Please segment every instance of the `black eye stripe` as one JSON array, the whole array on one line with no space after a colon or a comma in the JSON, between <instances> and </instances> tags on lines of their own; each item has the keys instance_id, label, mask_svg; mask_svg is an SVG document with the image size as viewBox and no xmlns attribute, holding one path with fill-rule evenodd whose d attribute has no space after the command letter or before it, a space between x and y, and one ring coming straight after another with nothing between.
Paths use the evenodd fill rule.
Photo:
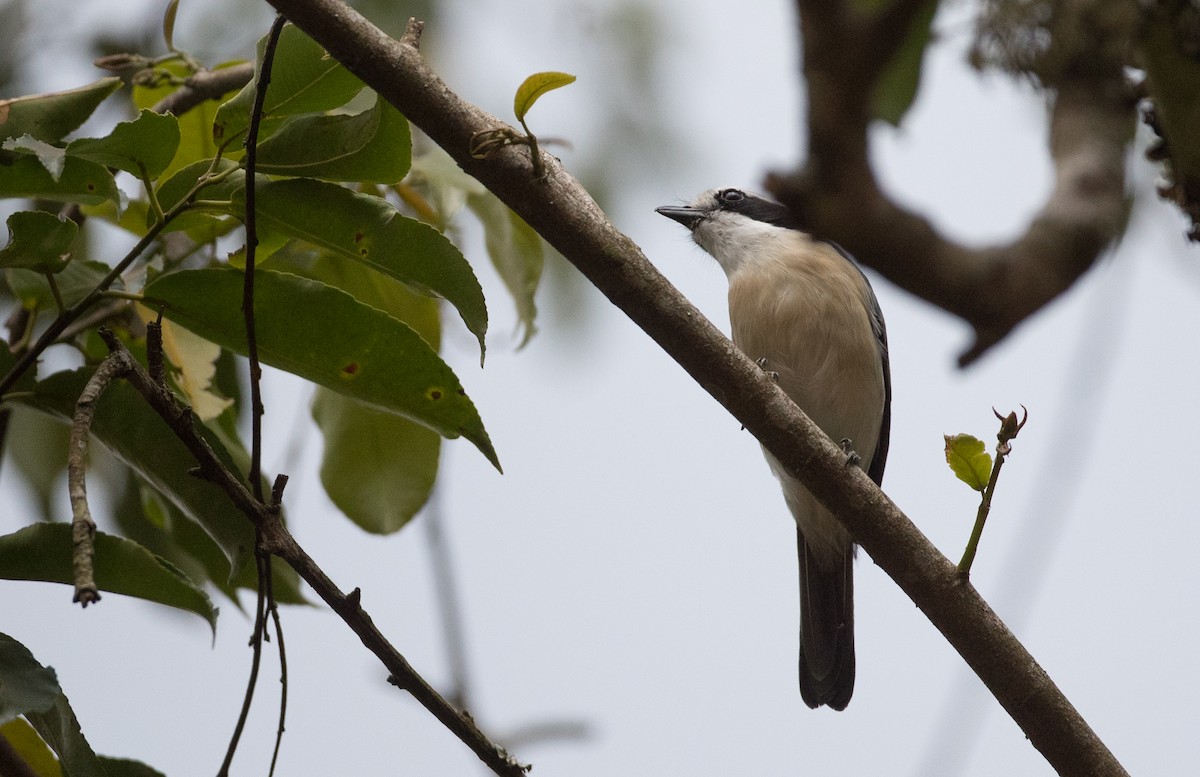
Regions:
<instances>
[{"instance_id":1,"label":"black eye stripe","mask_svg":"<svg viewBox=\"0 0 1200 777\"><path fill-rule=\"evenodd\" d=\"M745 199L746 197L745 193L737 189L729 188L718 192L717 199L723 203L732 203L739 202Z\"/></svg>"}]
</instances>

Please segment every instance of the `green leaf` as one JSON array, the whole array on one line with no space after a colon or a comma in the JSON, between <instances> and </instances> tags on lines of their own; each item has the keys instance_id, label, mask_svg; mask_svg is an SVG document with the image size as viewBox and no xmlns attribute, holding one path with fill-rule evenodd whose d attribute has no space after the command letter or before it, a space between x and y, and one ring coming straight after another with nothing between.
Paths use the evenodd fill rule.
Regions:
<instances>
[{"instance_id":1,"label":"green leaf","mask_svg":"<svg viewBox=\"0 0 1200 777\"><path fill-rule=\"evenodd\" d=\"M51 750L27 721L17 717L0 726L0 737L4 738L24 763L39 777L62 777L62 772L57 759Z\"/></svg>"},{"instance_id":2,"label":"green leaf","mask_svg":"<svg viewBox=\"0 0 1200 777\"><path fill-rule=\"evenodd\" d=\"M452 371L411 327L335 288L290 274L259 270L254 284L258 348L262 361L388 412L422 423L448 438L465 436L499 469L494 450L476 410ZM243 274L237 270L222 268L184 271L161 276L145 287L147 304L162 303L167 316L200 335L240 354L247 350L241 307Z\"/></svg>"},{"instance_id":3,"label":"green leaf","mask_svg":"<svg viewBox=\"0 0 1200 777\"><path fill-rule=\"evenodd\" d=\"M10 238L7 246L0 251L0 268L25 268L44 273L56 273L63 269L72 256L72 249L78 230L77 224L73 221L45 211L19 211L10 215L6 221Z\"/></svg>"},{"instance_id":4,"label":"green leaf","mask_svg":"<svg viewBox=\"0 0 1200 777\"><path fill-rule=\"evenodd\" d=\"M143 173L151 179L157 178L173 160L180 142L180 131L177 119L169 114L158 114L143 108L136 120L118 123L110 134L102 138L84 138L71 141L66 150L68 155L83 158L102 165L123 170L141 178Z\"/></svg>"},{"instance_id":5,"label":"green leaf","mask_svg":"<svg viewBox=\"0 0 1200 777\"><path fill-rule=\"evenodd\" d=\"M54 145L34 138L28 134L5 140L0 145L5 151L17 152L34 156L47 171L54 182L58 182L61 178L66 158L65 150Z\"/></svg>"},{"instance_id":6,"label":"green leaf","mask_svg":"<svg viewBox=\"0 0 1200 777\"><path fill-rule=\"evenodd\" d=\"M319 388L314 398L312 415L324 435L326 448L320 471L321 481L329 497L339 509L364 531L389 535L404 527L426 502L436 479L441 438L433 431L400 417L386 414L324 388Z\"/></svg>"},{"instance_id":7,"label":"green leaf","mask_svg":"<svg viewBox=\"0 0 1200 777\"><path fill-rule=\"evenodd\" d=\"M283 28L275 54L271 77L263 107L261 137L268 137L278 126L278 119L282 117L322 112L343 106L363 88L362 82L326 53L323 48L290 23ZM219 108L212 128L214 140L221 146L240 138L247 131L266 40L265 36L259 41L255 80L246 85L239 93Z\"/></svg>"},{"instance_id":8,"label":"green leaf","mask_svg":"<svg viewBox=\"0 0 1200 777\"><path fill-rule=\"evenodd\" d=\"M60 499L66 488L64 479L69 437L69 427L46 415L15 404L10 408L11 416L5 440L5 466L16 466L38 509L35 519L50 520L54 518L53 508L61 504ZM30 391L34 388L32 369L18 385L18 391ZM0 349L0 353L6 353L8 349ZM5 364L4 373L11 364Z\"/></svg>"},{"instance_id":9,"label":"green leaf","mask_svg":"<svg viewBox=\"0 0 1200 777\"><path fill-rule=\"evenodd\" d=\"M945 435L945 449L946 461L955 475L973 489L982 492L989 482L992 465L992 458L985 450L985 444L979 439L967 434Z\"/></svg>"},{"instance_id":10,"label":"green leaf","mask_svg":"<svg viewBox=\"0 0 1200 777\"><path fill-rule=\"evenodd\" d=\"M232 198L233 193L244 185L244 176L234 172L218 182L201 188L196 198L211 202L218 202L224 205L192 209L183 212L167 225L163 232L186 231L197 243L204 243L229 230L230 216L235 216L244 211L244 206L235 207ZM158 188L157 193L161 207L165 212L175 207L195 186L202 176L206 175L213 166L211 158L189 164L177 171ZM213 171L214 175L234 170L238 167L237 163L222 158ZM154 213L147 211L147 227L153 222Z\"/></svg>"},{"instance_id":11,"label":"green leaf","mask_svg":"<svg viewBox=\"0 0 1200 777\"><path fill-rule=\"evenodd\" d=\"M314 398L312 414L325 439L320 475L327 494L342 512L367 532L386 534L400 530L422 507L431 493L437 474L441 440L435 432L401 417L378 411L327 389L319 388ZM306 269L305 275L351 293L357 300L384 311L412 327L434 349L440 342L439 306L434 300L412 293L397 281L330 255L320 255Z\"/></svg>"},{"instance_id":12,"label":"green leaf","mask_svg":"<svg viewBox=\"0 0 1200 777\"><path fill-rule=\"evenodd\" d=\"M306 179L293 179L260 184L257 191L259 229L271 230L305 241L343 257L358 262L421 291L443 297L456 307L469 330L477 336L482 354L487 323L487 312L482 289L470 265L454 245L434 228L404 216L383 198L353 192L338 185ZM241 202L245 191L235 194L235 202Z\"/></svg>"},{"instance_id":13,"label":"green leaf","mask_svg":"<svg viewBox=\"0 0 1200 777\"><path fill-rule=\"evenodd\" d=\"M292 119L258 146L256 171L267 174L309 177L332 181L367 182L389 184L399 182L407 172L411 163L411 138L407 120L385 100L376 97L374 108L355 115L344 114L305 116Z\"/></svg>"},{"instance_id":14,"label":"green leaf","mask_svg":"<svg viewBox=\"0 0 1200 777\"><path fill-rule=\"evenodd\" d=\"M97 286L109 272L111 268L101 262L77 260L68 263L63 270L55 275L55 281L64 304L70 306L81 300ZM56 303L52 291L44 274L27 269L14 268L5 270L6 279L13 293L27 309L42 310L56 308ZM119 280L112 288L122 288Z\"/></svg>"},{"instance_id":15,"label":"green leaf","mask_svg":"<svg viewBox=\"0 0 1200 777\"><path fill-rule=\"evenodd\" d=\"M102 592L122 594L191 612L206 620L215 635L217 610L209 597L176 567L133 541L98 531L94 536L96 584ZM0 578L12 580L30 580L73 585L72 554L72 525L65 522L32 524L12 534L0 536Z\"/></svg>"},{"instance_id":16,"label":"green leaf","mask_svg":"<svg viewBox=\"0 0 1200 777\"><path fill-rule=\"evenodd\" d=\"M210 581L236 607L243 609L237 595L238 590L255 591L257 587L257 576L254 564L247 564L230 580L229 564L219 547L197 524L183 516L175 507L161 498L155 490L134 476L130 478L122 498L113 507L113 518L122 534L179 567L194 581ZM306 603L299 591L299 579L297 573L279 559L273 557L273 588L276 600L284 605Z\"/></svg>"},{"instance_id":17,"label":"green leaf","mask_svg":"<svg viewBox=\"0 0 1200 777\"><path fill-rule=\"evenodd\" d=\"M3 173L0 177L0 198L26 198L78 203L85 205L97 205L107 200L118 201L119 196L113 175L104 167L79 158L66 157L61 174L55 179L37 157L26 154L13 154L12 163L3 167Z\"/></svg>"},{"instance_id":18,"label":"green leaf","mask_svg":"<svg viewBox=\"0 0 1200 777\"><path fill-rule=\"evenodd\" d=\"M536 73L526 78L517 90L514 100L514 112L517 119L523 122L526 115L536 101L546 92L566 86L576 81L576 76L560 72L548 71Z\"/></svg>"},{"instance_id":19,"label":"green leaf","mask_svg":"<svg viewBox=\"0 0 1200 777\"><path fill-rule=\"evenodd\" d=\"M881 74L874 87L871 102L872 115L897 127L913 103L919 90L923 57L932 37L932 24L938 5L937 0L925 0L913 17L911 26L906 35L905 40Z\"/></svg>"},{"instance_id":20,"label":"green leaf","mask_svg":"<svg viewBox=\"0 0 1200 777\"><path fill-rule=\"evenodd\" d=\"M111 384L98 402L91 430L93 436L185 516L199 525L221 548L229 562L231 574L237 574L253 552L253 529L249 519L239 512L219 488L190 474L197 463L191 453L136 391L123 380ZM83 367L77 370L57 373L39 382L32 395L16 397L14 401L67 421L73 417L75 404L93 370ZM229 452L212 431L198 424L196 429L209 443L222 461L234 472L240 471Z\"/></svg>"},{"instance_id":21,"label":"green leaf","mask_svg":"<svg viewBox=\"0 0 1200 777\"><path fill-rule=\"evenodd\" d=\"M85 86L70 90L0 100L0 139L20 137L25 134L46 142L56 142L81 125L89 118L99 104L121 86L121 79L117 77L107 77Z\"/></svg>"},{"instance_id":22,"label":"green leaf","mask_svg":"<svg viewBox=\"0 0 1200 777\"><path fill-rule=\"evenodd\" d=\"M69 702L59 686L54 670L40 664L26 647L6 634L0 634L0 720L8 721L16 715L24 715L39 735L59 757L63 773L75 777L107 777L103 768L84 736Z\"/></svg>"},{"instance_id":23,"label":"green leaf","mask_svg":"<svg viewBox=\"0 0 1200 777\"><path fill-rule=\"evenodd\" d=\"M536 332L535 322L536 314L535 296L539 285L544 265L544 250L541 238L533 229L494 195L489 192L481 195L468 195L467 204L483 224L488 255L514 301L520 326L523 330L520 346L526 345Z\"/></svg>"}]
</instances>

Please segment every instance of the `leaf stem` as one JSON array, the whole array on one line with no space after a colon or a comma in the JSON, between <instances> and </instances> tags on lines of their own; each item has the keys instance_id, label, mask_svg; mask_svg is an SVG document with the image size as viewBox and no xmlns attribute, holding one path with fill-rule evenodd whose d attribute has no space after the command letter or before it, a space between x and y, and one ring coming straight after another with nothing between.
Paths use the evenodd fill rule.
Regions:
<instances>
[{"instance_id":1,"label":"leaf stem","mask_svg":"<svg viewBox=\"0 0 1200 777\"><path fill-rule=\"evenodd\" d=\"M987 485L983 492L975 523L962 558L958 565L958 572L963 578L967 578L976 555L983 528L989 514L1000 471L1011 449L1011 442L1017 435L1028 419L1027 409L1022 420L1018 422L1014 411L1005 417L993 410L997 418L1001 420L1001 428L997 435L996 455Z\"/></svg>"}]
</instances>

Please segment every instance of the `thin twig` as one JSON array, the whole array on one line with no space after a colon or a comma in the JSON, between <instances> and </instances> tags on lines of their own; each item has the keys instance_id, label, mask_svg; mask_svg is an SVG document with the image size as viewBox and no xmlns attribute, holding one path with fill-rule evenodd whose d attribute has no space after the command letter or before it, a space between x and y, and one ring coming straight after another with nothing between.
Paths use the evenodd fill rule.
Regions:
<instances>
[{"instance_id":1,"label":"thin twig","mask_svg":"<svg viewBox=\"0 0 1200 777\"><path fill-rule=\"evenodd\" d=\"M281 14L277 14L266 40L245 146L245 211L246 247L242 309L245 323L250 379L252 437L249 479L254 495L259 502L263 501L261 470L262 448L262 416L265 412L261 396L261 365L259 361L254 313L254 288L257 239L255 174L258 136L266 95L269 87L275 52L286 18Z\"/></svg>"},{"instance_id":2,"label":"thin twig","mask_svg":"<svg viewBox=\"0 0 1200 777\"><path fill-rule=\"evenodd\" d=\"M109 355L99 366L89 379L77 401L70 437L67 466L69 495L72 509L73 567L75 587L74 601L84 607L101 599L94 577L94 549L93 540L96 529L87 501L86 466L90 430L99 398L114 379L120 376L127 370L120 360Z\"/></svg>"},{"instance_id":3,"label":"thin twig","mask_svg":"<svg viewBox=\"0 0 1200 777\"><path fill-rule=\"evenodd\" d=\"M264 410L261 393L261 365L259 361L254 311L254 286L257 239L255 174L258 136L266 94L269 86L276 48L286 19L278 13L268 34L260 67L245 145L245 211L246 247L242 311L244 318L249 365L252 435L251 462L248 477L256 503L263 504L261 467L262 449L262 417ZM275 612L276 624L278 620L271 583L271 558L264 546L261 526L255 525L255 557L257 576L257 599L254 629L250 642L252 649L252 667L240 714L218 777L226 777L251 708L261 662L262 644L266 636L268 610ZM283 711L271 767L273 773L282 734ZM286 692L282 700L286 705Z\"/></svg>"},{"instance_id":4,"label":"thin twig","mask_svg":"<svg viewBox=\"0 0 1200 777\"><path fill-rule=\"evenodd\" d=\"M965 578L969 577L970 570L974 560L985 523L989 514L1000 471L1011 449L1011 442L1023 427L1028 419L1027 409L1022 420L1018 421L1015 412L1003 417L993 409L996 416L1001 422L1001 428L997 435L996 454L988 481L983 492L975 523L961 560L958 565L958 572Z\"/></svg>"},{"instance_id":5,"label":"thin twig","mask_svg":"<svg viewBox=\"0 0 1200 777\"><path fill-rule=\"evenodd\" d=\"M268 777L274 777L285 727L288 699L288 672L284 636L279 608L273 590L273 577L269 555L267 561L267 574L265 578L267 596L268 610L275 628L276 641L280 665L280 681L281 689L279 713L276 736ZM280 503L275 501L275 506Z\"/></svg>"},{"instance_id":6,"label":"thin twig","mask_svg":"<svg viewBox=\"0 0 1200 777\"><path fill-rule=\"evenodd\" d=\"M262 635L265 628L265 586L263 582L262 553L255 552L256 568L258 579L254 626L250 640L252 651L252 662L239 716L227 747L226 753L216 777L228 777L230 768L247 721L256 688L261 662L262 646ZM256 527L256 548L261 547L261 531Z\"/></svg>"},{"instance_id":7,"label":"thin twig","mask_svg":"<svg viewBox=\"0 0 1200 777\"><path fill-rule=\"evenodd\" d=\"M389 672L389 682L406 690L452 733L468 746L493 772L502 777L523 777L527 769L481 731L469 715L450 704L419 674L377 628L369 615L361 606L358 596L344 594L296 541L279 518L278 506L263 504L255 499L237 474L227 468L208 443L196 430L192 413L172 392L156 384L111 331L100 328L100 337L127 370L126 378L196 458L200 476L223 490L236 507L261 529L263 548L285 561L342 619Z\"/></svg>"}]
</instances>

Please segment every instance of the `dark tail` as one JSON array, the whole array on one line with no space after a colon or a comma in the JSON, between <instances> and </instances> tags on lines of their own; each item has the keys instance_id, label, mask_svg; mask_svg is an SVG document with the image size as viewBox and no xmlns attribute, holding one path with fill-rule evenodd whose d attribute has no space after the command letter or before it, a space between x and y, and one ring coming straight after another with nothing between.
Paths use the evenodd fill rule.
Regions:
<instances>
[{"instance_id":1,"label":"dark tail","mask_svg":"<svg viewBox=\"0 0 1200 777\"><path fill-rule=\"evenodd\" d=\"M849 702L853 692L855 672L853 621L853 545L849 545L840 563L829 569L822 568L810 550L802 534L798 534L801 607L799 674L801 695L805 703L813 709L825 704L835 710L843 710Z\"/></svg>"}]
</instances>

